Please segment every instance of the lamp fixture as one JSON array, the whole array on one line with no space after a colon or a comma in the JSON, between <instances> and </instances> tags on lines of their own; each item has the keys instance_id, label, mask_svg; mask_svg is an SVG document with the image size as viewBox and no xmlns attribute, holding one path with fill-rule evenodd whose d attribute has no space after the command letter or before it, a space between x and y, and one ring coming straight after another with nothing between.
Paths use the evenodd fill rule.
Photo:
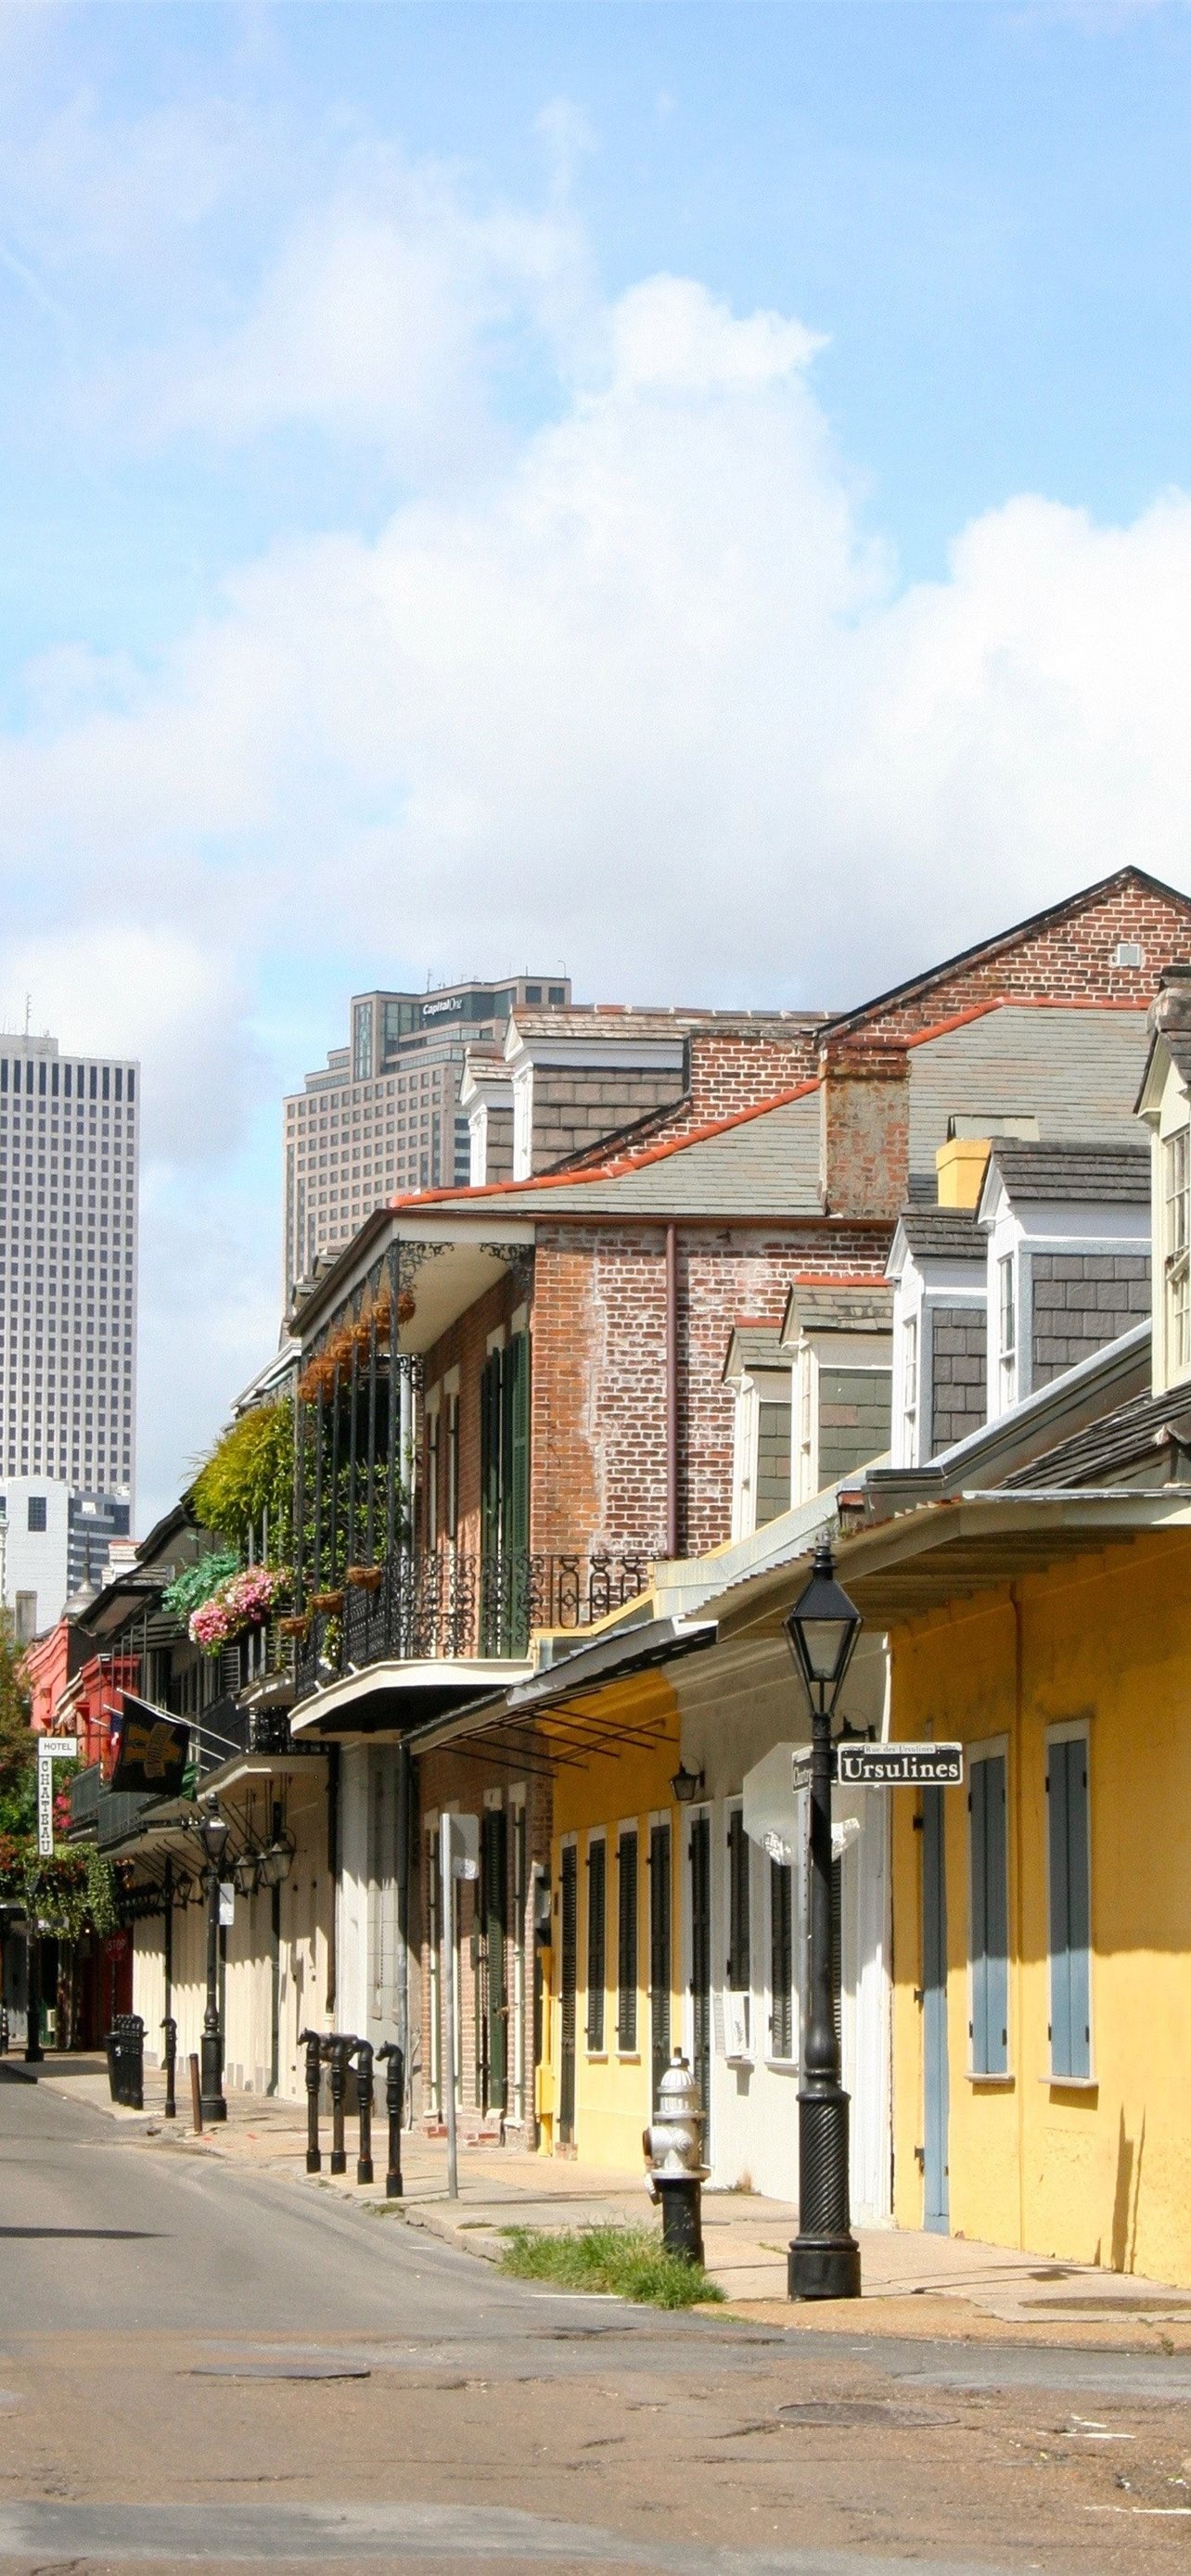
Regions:
<instances>
[{"instance_id":1,"label":"lamp fixture","mask_svg":"<svg viewBox=\"0 0 1191 2576\"><path fill-rule=\"evenodd\" d=\"M863 1622L852 1601L835 1579L831 1543L825 1532L817 1541L812 1575L783 1623L788 1643L805 1688L813 1712L830 1717L840 1692Z\"/></svg>"},{"instance_id":2,"label":"lamp fixture","mask_svg":"<svg viewBox=\"0 0 1191 2576\"><path fill-rule=\"evenodd\" d=\"M675 1801L681 1804L692 1804L704 1790L704 1770L690 1771L680 1759L679 1769L671 1778L670 1785Z\"/></svg>"}]
</instances>

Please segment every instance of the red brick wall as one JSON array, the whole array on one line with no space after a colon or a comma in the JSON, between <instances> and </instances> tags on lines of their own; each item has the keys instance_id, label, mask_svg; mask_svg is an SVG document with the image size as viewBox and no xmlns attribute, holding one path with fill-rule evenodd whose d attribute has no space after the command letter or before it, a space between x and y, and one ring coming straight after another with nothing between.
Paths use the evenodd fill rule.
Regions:
<instances>
[{"instance_id":1,"label":"red brick wall","mask_svg":"<svg viewBox=\"0 0 1191 2576\"><path fill-rule=\"evenodd\" d=\"M909 1168L909 1060L904 1046L884 1044L877 1038L845 1038L829 1041L822 1051L822 1085L820 1093L820 1190L825 1209L834 1215L895 1221L907 1197Z\"/></svg>"},{"instance_id":2,"label":"red brick wall","mask_svg":"<svg viewBox=\"0 0 1191 2576\"><path fill-rule=\"evenodd\" d=\"M665 1544L665 1238L663 1228L544 1229L537 1250L534 1317L533 1546L547 1552L628 1545L659 1553ZM679 1546L684 1553L698 1553L730 1536L734 1399L721 1377L733 1317L743 1314L780 1323L790 1285L798 1275L883 1277L892 1225L835 1226L828 1232L793 1226L760 1233L711 1228L678 1231Z\"/></svg>"},{"instance_id":3,"label":"red brick wall","mask_svg":"<svg viewBox=\"0 0 1191 2576\"><path fill-rule=\"evenodd\" d=\"M1062 1001L1123 1001L1147 1004L1167 963L1191 956L1191 901L1125 881L1085 904L1079 898L1045 929L994 944L963 968L927 977L913 994L887 1009L861 1006L847 1021L875 1035L907 1035L996 996ZM1122 941L1136 941L1144 952L1142 968L1120 968L1113 963L1114 948Z\"/></svg>"}]
</instances>

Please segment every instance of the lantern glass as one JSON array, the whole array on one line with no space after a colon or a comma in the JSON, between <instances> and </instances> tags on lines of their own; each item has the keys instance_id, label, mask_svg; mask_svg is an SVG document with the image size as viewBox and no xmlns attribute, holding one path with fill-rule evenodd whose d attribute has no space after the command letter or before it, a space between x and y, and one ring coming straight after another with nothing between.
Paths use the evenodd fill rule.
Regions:
<instances>
[{"instance_id":1,"label":"lantern glass","mask_svg":"<svg viewBox=\"0 0 1191 2576\"><path fill-rule=\"evenodd\" d=\"M830 1712L841 1688L863 1621L849 1597L835 1579L830 1543L824 1539L817 1545L813 1573L785 1621L787 1639L813 1705Z\"/></svg>"}]
</instances>

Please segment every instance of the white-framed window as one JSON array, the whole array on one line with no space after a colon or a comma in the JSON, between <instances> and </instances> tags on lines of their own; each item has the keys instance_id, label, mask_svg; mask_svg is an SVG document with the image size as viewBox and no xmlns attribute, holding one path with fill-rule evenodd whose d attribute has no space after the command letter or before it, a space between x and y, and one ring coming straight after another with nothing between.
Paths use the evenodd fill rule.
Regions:
<instances>
[{"instance_id":1,"label":"white-framed window","mask_svg":"<svg viewBox=\"0 0 1191 2576\"><path fill-rule=\"evenodd\" d=\"M1016 1395L1018 1343L1018 1321L1015 1255L1011 1251L998 1260L999 1365L1002 1406L1012 1405Z\"/></svg>"},{"instance_id":2,"label":"white-framed window","mask_svg":"<svg viewBox=\"0 0 1191 2576\"><path fill-rule=\"evenodd\" d=\"M920 1319L916 1313L906 1317L903 1328L902 1404L903 1424L903 1457L906 1464L913 1465L917 1460L920 1357L919 1352Z\"/></svg>"},{"instance_id":3,"label":"white-framed window","mask_svg":"<svg viewBox=\"0 0 1191 2576\"><path fill-rule=\"evenodd\" d=\"M1164 1221L1164 1270L1168 1368L1179 1372L1191 1365L1191 1128L1182 1127L1166 1138L1163 1147Z\"/></svg>"}]
</instances>

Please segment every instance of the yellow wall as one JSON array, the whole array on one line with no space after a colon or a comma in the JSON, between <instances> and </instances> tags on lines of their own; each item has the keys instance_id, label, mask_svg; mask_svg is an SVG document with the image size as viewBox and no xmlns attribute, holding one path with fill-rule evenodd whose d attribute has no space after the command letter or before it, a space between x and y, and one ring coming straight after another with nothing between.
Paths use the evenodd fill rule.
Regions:
<instances>
[{"instance_id":1,"label":"yellow wall","mask_svg":"<svg viewBox=\"0 0 1191 2576\"><path fill-rule=\"evenodd\" d=\"M1055 2258L1093 2262L1191 2285L1191 1532L1173 1532L1072 1561L893 1634L893 1728L896 1735L1008 1740L1009 2080L969 2076L967 1791L945 1791L951 2230ZM1049 2079L1046 1727L1086 1719L1089 1739L1092 2083L1084 2089ZM921 1835L913 1829L914 1797L893 1792L895 2217L906 2226L922 2224L922 2180L914 2152L923 2140L921 1973Z\"/></svg>"},{"instance_id":2,"label":"yellow wall","mask_svg":"<svg viewBox=\"0 0 1191 2576\"><path fill-rule=\"evenodd\" d=\"M645 1676L584 1704L583 1716L610 1734L619 1725L637 1736L656 1733L656 1746L621 1745L614 1757L589 1755L583 1768L559 1767L554 1779L552 1866L554 1942L549 1958L549 2057L539 2095L544 2147L554 2144L561 2040L561 1942L559 1917L562 1843L574 1834L578 1853L578 1982L576 2008L576 2082L575 2151L580 2159L632 2171L643 2168L642 2132L652 2116L651 2089L649 1817L666 1814L671 1823L671 2046L683 2047L685 2026L681 1985L681 1810L672 1806L670 1780L679 1763L679 1716L671 1689L661 1676ZM637 2049L621 2056L617 2047L618 1971L617 1828L634 1822L638 1833ZM588 1842L594 1828L603 1828L607 1839L604 2052L595 2058L587 2050Z\"/></svg>"}]
</instances>

